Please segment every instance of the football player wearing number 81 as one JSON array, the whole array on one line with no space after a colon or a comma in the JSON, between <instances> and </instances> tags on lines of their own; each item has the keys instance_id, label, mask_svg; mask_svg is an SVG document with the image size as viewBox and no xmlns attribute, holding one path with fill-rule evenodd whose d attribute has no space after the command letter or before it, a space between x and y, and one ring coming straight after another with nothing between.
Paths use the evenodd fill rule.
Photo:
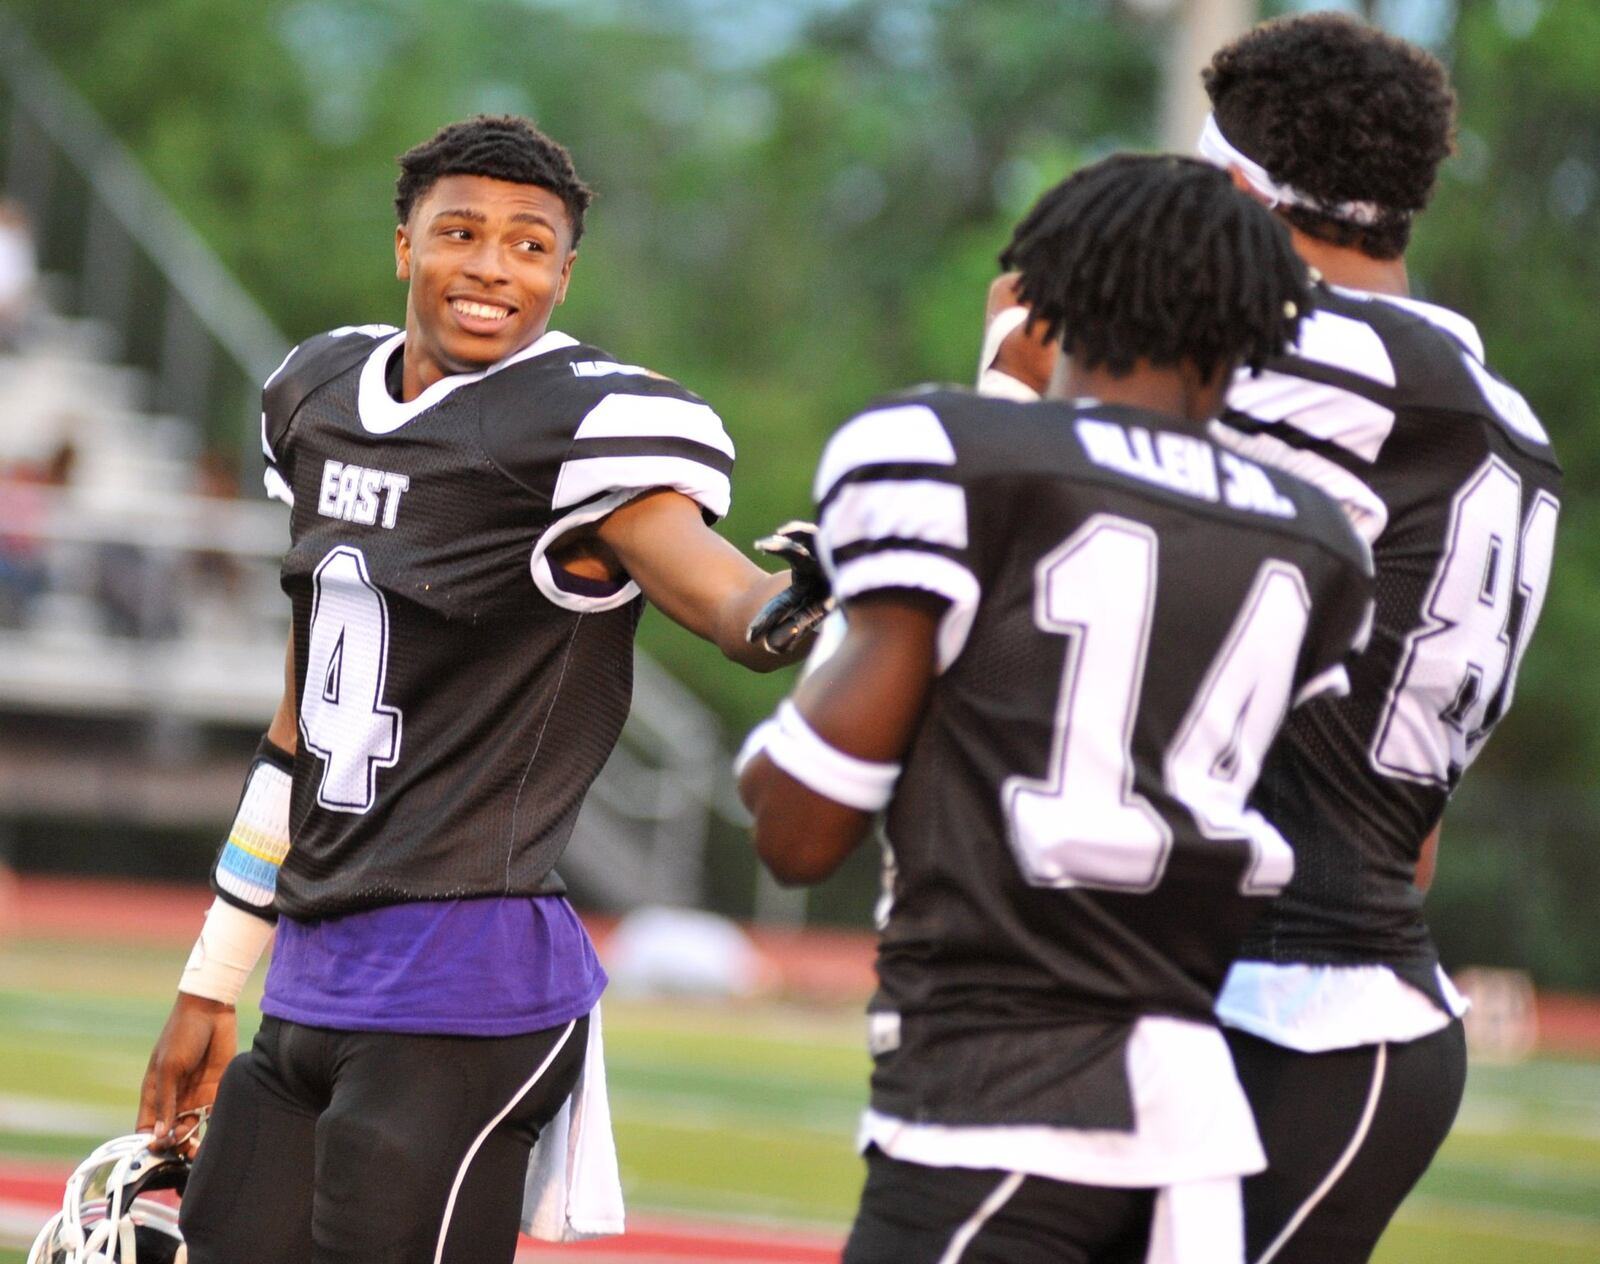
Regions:
<instances>
[{"instance_id":1,"label":"football player wearing number 81","mask_svg":"<svg viewBox=\"0 0 1600 1264\"><path fill-rule=\"evenodd\" d=\"M794 613L808 593L758 568L708 528L728 510L733 449L713 409L678 385L548 327L567 290L590 196L565 151L523 119L481 117L450 126L400 158L396 272L408 284L405 327L341 327L299 345L265 386L263 424L268 489L293 506L283 580L294 614L283 699L247 783L234 829L213 870L217 895L145 1078L138 1125L174 1145L178 1115L217 1100L181 1213L191 1264L498 1262L512 1260L530 1148L580 1080L601 1085L595 1005L606 980L555 870L586 791L614 746L630 702L634 632L645 598L746 666L764 670L788 661L746 630L760 610ZM538 1228L551 1236L621 1230L620 1190L604 1181L543 1202ZM276 940L254 1049L234 1060L233 1000L274 927ZM584 1172L614 1175L608 1119L586 1110Z\"/></svg>"},{"instance_id":2,"label":"football player wearing number 81","mask_svg":"<svg viewBox=\"0 0 1600 1264\"><path fill-rule=\"evenodd\" d=\"M1081 171L1047 194L1018 228L1008 251L1035 317L1066 344L1045 403L1017 403L948 390L908 394L875 404L836 432L816 474L821 552L847 619L843 640L745 746L741 780L762 858L783 881L814 882L834 869L887 807L878 990L869 1011L873 1095L860 1132L869 1170L846 1264L1055 1264L1086 1261L1237 1264L1244 1254L1239 1176L1263 1167L1261 1147L1211 1005L1250 919L1289 878L1294 859L1278 832L1245 805L1264 754L1290 707L1345 686L1343 660L1364 637L1371 607L1367 552L1331 499L1305 483L1224 451L1204 437L1235 368L1278 354L1303 319L1311 287L1282 227L1213 168L1191 159L1119 156Z\"/></svg>"}]
</instances>

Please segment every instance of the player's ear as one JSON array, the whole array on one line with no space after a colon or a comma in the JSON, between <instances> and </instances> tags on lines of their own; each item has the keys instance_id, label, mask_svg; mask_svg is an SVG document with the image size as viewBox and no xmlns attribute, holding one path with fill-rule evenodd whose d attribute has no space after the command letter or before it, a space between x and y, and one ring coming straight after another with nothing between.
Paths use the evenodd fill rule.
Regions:
<instances>
[{"instance_id":1,"label":"player's ear","mask_svg":"<svg viewBox=\"0 0 1600 1264\"><path fill-rule=\"evenodd\" d=\"M577 256L577 251L570 251L563 265L560 281L554 302L557 306L564 302L570 280L571 271Z\"/></svg>"},{"instance_id":2,"label":"player's ear","mask_svg":"<svg viewBox=\"0 0 1600 1264\"><path fill-rule=\"evenodd\" d=\"M409 281L411 272L411 245L406 225L402 224L396 226L395 241L396 275L398 280Z\"/></svg>"}]
</instances>

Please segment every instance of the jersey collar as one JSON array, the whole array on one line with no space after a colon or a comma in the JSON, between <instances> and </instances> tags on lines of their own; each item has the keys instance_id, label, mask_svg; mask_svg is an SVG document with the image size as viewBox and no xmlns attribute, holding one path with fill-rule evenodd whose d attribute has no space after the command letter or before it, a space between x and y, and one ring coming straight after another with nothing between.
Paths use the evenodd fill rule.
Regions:
<instances>
[{"instance_id":1,"label":"jersey collar","mask_svg":"<svg viewBox=\"0 0 1600 1264\"><path fill-rule=\"evenodd\" d=\"M391 357L404 341L404 331L399 332L377 344L363 365L358 390L358 415L365 432L379 435L392 433L457 390L517 364L551 352L578 345L578 340L557 330L550 330L527 347L475 373L447 376L432 384L413 400L402 402L390 395L385 380L386 370Z\"/></svg>"}]
</instances>

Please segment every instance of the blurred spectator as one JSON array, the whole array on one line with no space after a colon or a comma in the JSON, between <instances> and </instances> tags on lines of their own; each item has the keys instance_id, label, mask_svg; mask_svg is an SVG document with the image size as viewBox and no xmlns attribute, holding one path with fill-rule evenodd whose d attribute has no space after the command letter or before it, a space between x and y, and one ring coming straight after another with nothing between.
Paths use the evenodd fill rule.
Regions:
<instances>
[{"instance_id":1,"label":"blurred spectator","mask_svg":"<svg viewBox=\"0 0 1600 1264\"><path fill-rule=\"evenodd\" d=\"M195 583L195 601L199 606L214 601L224 610L236 607L247 574L237 555L221 550L203 550L193 554L188 565ZM235 500L239 494L237 459L230 454L214 448L207 448L197 457L194 474L194 490L200 497Z\"/></svg>"},{"instance_id":2,"label":"blurred spectator","mask_svg":"<svg viewBox=\"0 0 1600 1264\"><path fill-rule=\"evenodd\" d=\"M17 626L23 622L30 606L48 585L48 569L41 532L51 511L51 493L70 485L78 454L71 439L63 440L43 464L20 463L0 473L0 626Z\"/></svg>"},{"instance_id":3,"label":"blurred spectator","mask_svg":"<svg viewBox=\"0 0 1600 1264\"><path fill-rule=\"evenodd\" d=\"M14 352L25 338L37 279L37 261L31 224L25 209L15 200L0 198L0 352Z\"/></svg>"}]
</instances>

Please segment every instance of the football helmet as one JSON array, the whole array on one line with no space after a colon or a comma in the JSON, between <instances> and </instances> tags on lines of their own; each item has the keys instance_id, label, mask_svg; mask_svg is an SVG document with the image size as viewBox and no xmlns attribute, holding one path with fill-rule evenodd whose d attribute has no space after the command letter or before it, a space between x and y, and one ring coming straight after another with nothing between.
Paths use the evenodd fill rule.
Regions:
<instances>
[{"instance_id":1,"label":"football helmet","mask_svg":"<svg viewBox=\"0 0 1600 1264\"><path fill-rule=\"evenodd\" d=\"M27 1258L27 1264L185 1264L187 1255L178 1226L177 1207L142 1196L156 1191L171 1190L181 1196L188 1179L190 1162L174 1153L150 1151L151 1134L121 1136L98 1147L79 1165L67 1182L62 1210L54 1215L39 1233Z\"/></svg>"}]
</instances>

